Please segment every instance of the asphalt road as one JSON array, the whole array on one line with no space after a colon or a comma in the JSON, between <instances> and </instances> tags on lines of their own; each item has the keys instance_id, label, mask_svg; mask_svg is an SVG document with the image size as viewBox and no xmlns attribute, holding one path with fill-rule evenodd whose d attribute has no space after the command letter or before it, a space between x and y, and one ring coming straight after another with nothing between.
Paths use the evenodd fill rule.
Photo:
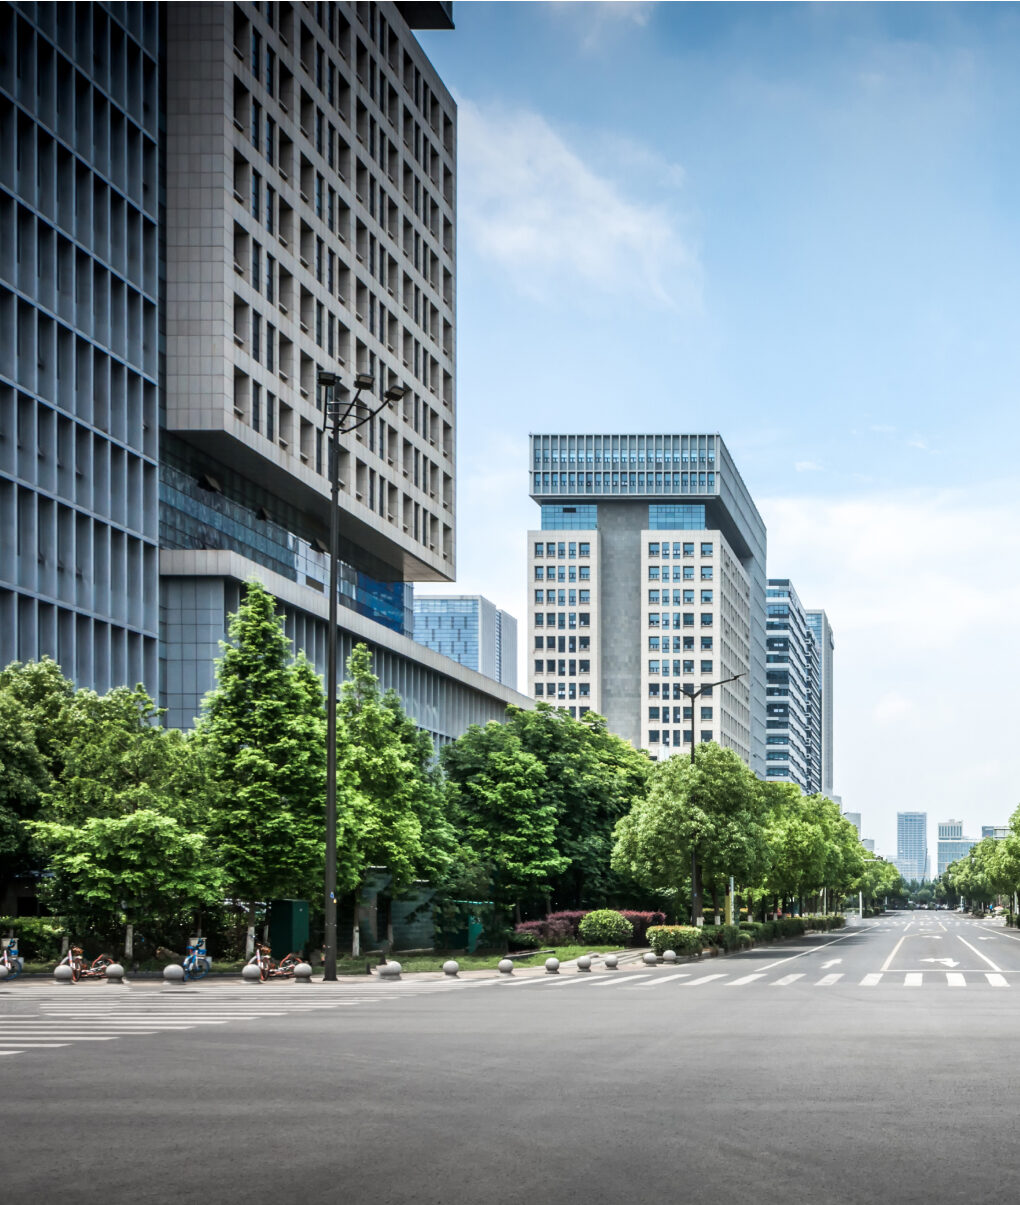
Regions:
<instances>
[{"instance_id":1,"label":"asphalt road","mask_svg":"<svg viewBox=\"0 0 1020 1205\"><path fill-rule=\"evenodd\" d=\"M384 1202L410 1205L539 1202L827 1203L1000 1202L1020 1198L1020 1171L1010 1141L1020 993L1020 933L942 913L915 913L732 956L670 968L490 979L249 987L208 983L177 992L157 986L57 988L20 982L0 988L0 1121L4 1153L0 1200L11 1205L33 1202Z\"/></svg>"}]
</instances>

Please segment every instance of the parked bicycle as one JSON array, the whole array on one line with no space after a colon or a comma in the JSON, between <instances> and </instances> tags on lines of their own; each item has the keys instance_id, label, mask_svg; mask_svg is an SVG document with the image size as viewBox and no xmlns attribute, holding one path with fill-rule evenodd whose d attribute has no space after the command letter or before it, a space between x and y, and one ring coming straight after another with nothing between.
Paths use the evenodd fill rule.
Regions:
<instances>
[{"instance_id":1,"label":"parked bicycle","mask_svg":"<svg viewBox=\"0 0 1020 1205\"><path fill-rule=\"evenodd\" d=\"M193 937L186 948L186 956L182 963L186 980L196 980L205 976L211 968L211 962L207 955L206 942L205 937Z\"/></svg>"},{"instance_id":2,"label":"parked bicycle","mask_svg":"<svg viewBox=\"0 0 1020 1205\"><path fill-rule=\"evenodd\" d=\"M278 962L271 958L271 947L260 943L256 943L255 952L248 964L258 966L260 973L260 979L264 982L271 978L290 978L294 976L296 967L303 961L301 955L293 952L288 954Z\"/></svg>"},{"instance_id":3,"label":"parked bicycle","mask_svg":"<svg viewBox=\"0 0 1020 1205\"><path fill-rule=\"evenodd\" d=\"M76 982L84 978L105 978L107 966L113 965L114 959L110 956L103 953L90 962L85 958L83 949L73 945L58 965L70 965L72 972L72 981Z\"/></svg>"},{"instance_id":4,"label":"parked bicycle","mask_svg":"<svg viewBox=\"0 0 1020 1205\"><path fill-rule=\"evenodd\" d=\"M7 979L13 979L23 971L24 961L19 954L18 937L2 938L2 951L0 951L0 965L7 969Z\"/></svg>"}]
</instances>

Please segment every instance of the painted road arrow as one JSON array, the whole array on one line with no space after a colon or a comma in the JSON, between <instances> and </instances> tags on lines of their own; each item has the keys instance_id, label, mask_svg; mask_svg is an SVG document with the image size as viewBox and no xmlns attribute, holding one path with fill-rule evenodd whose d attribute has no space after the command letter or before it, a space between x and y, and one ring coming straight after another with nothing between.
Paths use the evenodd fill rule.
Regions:
<instances>
[{"instance_id":1,"label":"painted road arrow","mask_svg":"<svg viewBox=\"0 0 1020 1205\"><path fill-rule=\"evenodd\" d=\"M823 964L822 963L821 969L827 969L833 966L837 965L841 963L842 959L838 958L830 960Z\"/></svg>"}]
</instances>

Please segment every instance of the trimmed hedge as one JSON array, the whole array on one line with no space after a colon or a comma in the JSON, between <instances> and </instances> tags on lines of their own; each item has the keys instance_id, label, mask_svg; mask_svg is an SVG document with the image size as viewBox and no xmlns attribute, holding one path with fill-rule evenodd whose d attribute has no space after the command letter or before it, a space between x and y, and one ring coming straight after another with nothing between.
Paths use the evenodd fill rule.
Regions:
<instances>
[{"instance_id":1,"label":"trimmed hedge","mask_svg":"<svg viewBox=\"0 0 1020 1205\"><path fill-rule=\"evenodd\" d=\"M593 944L604 944L624 946L629 943L633 935L633 925L622 913L609 909L592 911L584 916L578 927L578 934L582 942Z\"/></svg>"},{"instance_id":2,"label":"trimmed hedge","mask_svg":"<svg viewBox=\"0 0 1020 1205\"><path fill-rule=\"evenodd\" d=\"M703 945L702 929L691 926L656 925L648 928L645 937L648 944L655 953L660 956L668 949L672 949L678 954L700 953Z\"/></svg>"},{"instance_id":3,"label":"trimmed hedge","mask_svg":"<svg viewBox=\"0 0 1020 1205\"><path fill-rule=\"evenodd\" d=\"M580 932L581 921L591 913L581 910L566 910L551 913L541 920L527 921L516 925L511 941L518 945L518 936L532 933L540 946L553 946L573 944L579 941L594 941L589 937L583 937ZM620 910L614 913L625 918L632 927L632 935L620 943L635 946L647 945L646 933L650 925L663 925L666 920L665 914L658 911L642 911ZM598 911L609 912L614 910L604 909Z\"/></svg>"}]
</instances>

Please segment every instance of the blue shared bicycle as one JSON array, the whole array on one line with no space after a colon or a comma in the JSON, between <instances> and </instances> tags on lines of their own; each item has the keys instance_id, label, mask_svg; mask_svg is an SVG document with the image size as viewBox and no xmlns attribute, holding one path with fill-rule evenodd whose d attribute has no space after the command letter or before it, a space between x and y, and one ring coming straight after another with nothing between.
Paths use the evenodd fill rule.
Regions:
<instances>
[{"instance_id":1,"label":"blue shared bicycle","mask_svg":"<svg viewBox=\"0 0 1020 1205\"><path fill-rule=\"evenodd\" d=\"M12 979L19 975L23 969L24 962L19 953L17 936L3 939L3 947L0 953L0 965L7 969L6 979Z\"/></svg>"},{"instance_id":2,"label":"blue shared bicycle","mask_svg":"<svg viewBox=\"0 0 1020 1205\"><path fill-rule=\"evenodd\" d=\"M198 980L205 976L211 968L211 961L207 955L206 938L196 937L191 940L186 949L186 955L182 964L186 980Z\"/></svg>"}]
</instances>

